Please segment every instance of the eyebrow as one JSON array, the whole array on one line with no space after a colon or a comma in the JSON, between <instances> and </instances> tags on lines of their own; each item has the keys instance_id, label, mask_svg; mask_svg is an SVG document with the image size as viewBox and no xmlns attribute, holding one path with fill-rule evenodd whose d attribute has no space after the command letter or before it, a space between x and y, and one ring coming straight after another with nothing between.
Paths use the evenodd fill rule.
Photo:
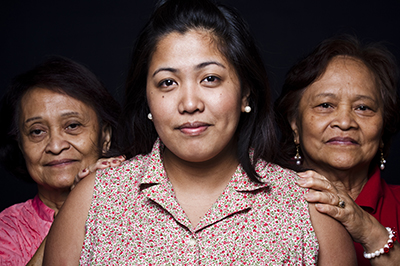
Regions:
<instances>
[{"instance_id":1,"label":"eyebrow","mask_svg":"<svg viewBox=\"0 0 400 266\"><path fill-rule=\"evenodd\" d=\"M372 97L365 95L356 95L355 100L366 99L370 100L374 102L377 102L377 100ZM318 94L314 97L328 97L337 98L336 94L332 93L321 93L319 94Z\"/></svg>"},{"instance_id":2,"label":"eyebrow","mask_svg":"<svg viewBox=\"0 0 400 266\"><path fill-rule=\"evenodd\" d=\"M61 113L61 117L76 116L80 114L77 112L67 112L62 114ZM42 119L42 117L40 116L36 116L38 117L33 117L29 118L25 121L25 125L26 124L30 122Z\"/></svg>"},{"instance_id":3,"label":"eyebrow","mask_svg":"<svg viewBox=\"0 0 400 266\"><path fill-rule=\"evenodd\" d=\"M198 70L206 67L207 66L212 65L216 65L221 67L225 69L226 67L222 64L216 61L208 61L206 62L201 63L197 65L196 65L195 69ZM173 68L165 67L167 68L160 68L155 71L152 76L153 77L158 73L164 71L175 73L179 71L177 70L179 69Z\"/></svg>"}]
</instances>

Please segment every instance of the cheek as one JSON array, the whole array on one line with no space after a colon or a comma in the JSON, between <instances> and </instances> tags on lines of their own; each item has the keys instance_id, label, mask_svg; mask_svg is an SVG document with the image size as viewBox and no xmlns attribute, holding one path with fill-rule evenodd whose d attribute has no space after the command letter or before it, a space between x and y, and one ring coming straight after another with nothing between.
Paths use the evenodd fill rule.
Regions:
<instances>
[{"instance_id":1,"label":"cheek","mask_svg":"<svg viewBox=\"0 0 400 266\"><path fill-rule=\"evenodd\" d=\"M27 166L33 164L37 163L40 159L43 152L43 148L41 144L42 143L33 143L29 141L22 139L20 143L20 148L26 162Z\"/></svg>"},{"instance_id":2,"label":"cheek","mask_svg":"<svg viewBox=\"0 0 400 266\"><path fill-rule=\"evenodd\" d=\"M81 135L75 136L72 137L68 140L73 147L80 153L85 157L90 157L91 160L95 156L96 160L100 157L102 148L101 149L102 146L100 142L100 137L98 133L94 131L89 133L85 134L85 136Z\"/></svg>"}]
</instances>

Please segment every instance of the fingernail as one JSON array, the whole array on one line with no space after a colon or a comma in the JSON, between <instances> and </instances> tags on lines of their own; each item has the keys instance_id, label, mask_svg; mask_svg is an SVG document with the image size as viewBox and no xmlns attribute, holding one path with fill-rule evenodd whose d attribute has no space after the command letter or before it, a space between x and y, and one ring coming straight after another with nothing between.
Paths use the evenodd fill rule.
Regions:
<instances>
[{"instance_id":1,"label":"fingernail","mask_svg":"<svg viewBox=\"0 0 400 266\"><path fill-rule=\"evenodd\" d=\"M297 180L297 182L298 184L303 186L306 185L307 181L304 179L301 179Z\"/></svg>"},{"instance_id":2,"label":"fingernail","mask_svg":"<svg viewBox=\"0 0 400 266\"><path fill-rule=\"evenodd\" d=\"M102 164L104 165L108 165L108 161L103 161Z\"/></svg>"},{"instance_id":3,"label":"fingernail","mask_svg":"<svg viewBox=\"0 0 400 266\"><path fill-rule=\"evenodd\" d=\"M116 158L122 159L125 159L125 156L121 155Z\"/></svg>"},{"instance_id":4,"label":"fingernail","mask_svg":"<svg viewBox=\"0 0 400 266\"><path fill-rule=\"evenodd\" d=\"M118 162L115 158L113 161L112 159L112 163L114 163L114 164Z\"/></svg>"},{"instance_id":5,"label":"fingernail","mask_svg":"<svg viewBox=\"0 0 400 266\"><path fill-rule=\"evenodd\" d=\"M86 168L82 170L82 173L86 173L87 172L87 168Z\"/></svg>"},{"instance_id":6,"label":"fingernail","mask_svg":"<svg viewBox=\"0 0 400 266\"><path fill-rule=\"evenodd\" d=\"M303 177L307 177L308 176L307 173L303 172L298 172L297 175L303 178Z\"/></svg>"},{"instance_id":7,"label":"fingernail","mask_svg":"<svg viewBox=\"0 0 400 266\"><path fill-rule=\"evenodd\" d=\"M307 201L312 200L313 199L313 195L312 195L308 193L307 192L304 196Z\"/></svg>"}]
</instances>

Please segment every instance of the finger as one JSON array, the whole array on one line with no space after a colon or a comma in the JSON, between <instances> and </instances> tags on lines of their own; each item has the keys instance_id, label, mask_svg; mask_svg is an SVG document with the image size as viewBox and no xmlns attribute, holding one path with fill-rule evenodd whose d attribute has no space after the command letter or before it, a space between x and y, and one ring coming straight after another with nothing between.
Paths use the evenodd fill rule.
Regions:
<instances>
[{"instance_id":1,"label":"finger","mask_svg":"<svg viewBox=\"0 0 400 266\"><path fill-rule=\"evenodd\" d=\"M348 214L347 216L347 210L345 209L340 208L336 206L333 206L329 204L325 204L317 203L319 204L315 204L315 208L320 212L330 216L335 219L337 220L344 225L347 224L347 220L349 216Z\"/></svg>"},{"instance_id":2,"label":"finger","mask_svg":"<svg viewBox=\"0 0 400 266\"><path fill-rule=\"evenodd\" d=\"M316 191L311 189L309 192L304 195L305 198L308 202L313 203L317 203L328 204L333 206L337 206L341 198L336 193L332 193L324 191Z\"/></svg>"},{"instance_id":3,"label":"finger","mask_svg":"<svg viewBox=\"0 0 400 266\"><path fill-rule=\"evenodd\" d=\"M311 176L306 176L308 177L304 177L297 180L297 184L302 187L305 188L310 188L316 190L326 191L332 193L337 194L338 192L337 188L328 180L326 179L322 179L317 177Z\"/></svg>"},{"instance_id":4,"label":"finger","mask_svg":"<svg viewBox=\"0 0 400 266\"><path fill-rule=\"evenodd\" d=\"M115 167L120 165L125 159L125 158L120 159L120 157L119 157L112 159L110 163L110 166Z\"/></svg>"},{"instance_id":5,"label":"finger","mask_svg":"<svg viewBox=\"0 0 400 266\"><path fill-rule=\"evenodd\" d=\"M76 177L76 182L79 182L79 180L85 177L90 174L90 172L88 168L86 168L84 169L79 172L78 173Z\"/></svg>"},{"instance_id":6,"label":"finger","mask_svg":"<svg viewBox=\"0 0 400 266\"><path fill-rule=\"evenodd\" d=\"M110 159L99 159L95 164L91 164L88 168L90 173L94 172L99 169L104 169L110 167L111 163L110 164Z\"/></svg>"},{"instance_id":7,"label":"finger","mask_svg":"<svg viewBox=\"0 0 400 266\"><path fill-rule=\"evenodd\" d=\"M303 178L307 177L311 177L324 180L329 180L326 177L320 174L315 171L311 170L308 170L304 172L300 172L296 173L301 177Z\"/></svg>"}]
</instances>

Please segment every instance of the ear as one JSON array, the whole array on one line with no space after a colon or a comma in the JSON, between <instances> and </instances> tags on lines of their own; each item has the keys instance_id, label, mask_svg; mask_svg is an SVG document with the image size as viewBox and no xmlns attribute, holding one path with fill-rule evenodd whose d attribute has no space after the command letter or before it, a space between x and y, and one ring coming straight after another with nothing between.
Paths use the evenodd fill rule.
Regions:
<instances>
[{"instance_id":1,"label":"ear","mask_svg":"<svg viewBox=\"0 0 400 266\"><path fill-rule=\"evenodd\" d=\"M108 125L104 125L102 129L101 141L102 149L102 155L104 156L110 148L111 144L112 130L110 126Z\"/></svg>"},{"instance_id":2,"label":"ear","mask_svg":"<svg viewBox=\"0 0 400 266\"><path fill-rule=\"evenodd\" d=\"M299 129L297 125L297 123L296 119L291 119L290 124L291 127L293 132L294 138L295 145L296 144L300 144Z\"/></svg>"},{"instance_id":3,"label":"ear","mask_svg":"<svg viewBox=\"0 0 400 266\"><path fill-rule=\"evenodd\" d=\"M382 138L380 141L379 148L382 149L384 148L384 144Z\"/></svg>"},{"instance_id":4,"label":"ear","mask_svg":"<svg viewBox=\"0 0 400 266\"><path fill-rule=\"evenodd\" d=\"M248 100L249 94L250 96L250 92L247 88L246 91L243 95L241 101L241 112L245 112L244 108L249 105Z\"/></svg>"}]
</instances>

